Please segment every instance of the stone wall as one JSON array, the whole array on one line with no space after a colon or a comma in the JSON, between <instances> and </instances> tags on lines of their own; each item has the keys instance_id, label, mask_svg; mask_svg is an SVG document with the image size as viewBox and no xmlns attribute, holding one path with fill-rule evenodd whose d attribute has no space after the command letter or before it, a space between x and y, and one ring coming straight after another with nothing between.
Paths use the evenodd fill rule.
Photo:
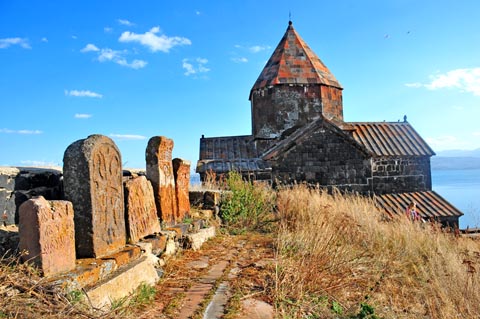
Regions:
<instances>
[{"instance_id":1,"label":"stone wall","mask_svg":"<svg viewBox=\"0 0 480 319\"><path fill-rule=\"evenodd\" d=\"M18 207L27 200L36 196L42 196L49 200L55 200L63 198L62 172L62 168L46 168L24 167L0 167L0 224L10 225L18 223Z\"/></svg>"},{"instance_id":2,"label":"stone wall","mask_svg":"<svg viewBox=\"0 0 480 319\"><path fill-rule=\"evenodd\" d=\"M360 192L368 192L370 189L368 178L372 176L370 158L356 146L345 139L345 137L323 126L321 126L305 138L308 142L296 144L284 152L272 163L273 177L281 183L290 184L295 181L299 182L304 181L308 183L326 186L334 186L342 189L359 191Z\"/></svg>"},{"instance_id":3,"label":"stone wall","mask_svg":"<svg viewBox=\"0 0 480 319\"><path fill-rule=\"evenodd\" d=\"M321 113L328 118L335 118L343 121L342 90L335 88L316 85L278 85L271 88L257 90L253 92L251 97L252 109L252 127L254 138L278 138L288 129L305 125L317 119Z\"/></svg>"},{"instance_id":4,"label":"stone wall","mask_svg":"<svg viewBox=\"0 0 480 319\"><path fill-rule=\"evenodd\" d=\"M428 191L432 189L432 184L430 170L430 159L427 155L423 157L394 157L374 158L372 161L372 169L373 175L372 182L372 188L375 193L380 194L405 192Z\"/></svg>"}]
</instances>

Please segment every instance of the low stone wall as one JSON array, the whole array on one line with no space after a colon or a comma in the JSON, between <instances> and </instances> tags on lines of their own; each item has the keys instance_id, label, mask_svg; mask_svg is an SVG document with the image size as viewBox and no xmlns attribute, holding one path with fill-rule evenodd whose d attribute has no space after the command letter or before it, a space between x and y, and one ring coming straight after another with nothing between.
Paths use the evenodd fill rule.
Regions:
<instances>
[{"instance_id":1,"label":"low stone wall","mask_svg":"<svg viewBox=\"0 0 480 319\"><path fill-rule=\"evenodd\" d=\"M62 185L63 175L61 167L48 168L34 167L0 167L0 225L7 225L18 224L18 209L23 202L36 196L42 196L46 199L51 200L58 200L63 198L63 183Z\"/></svg>"}]
</instances>

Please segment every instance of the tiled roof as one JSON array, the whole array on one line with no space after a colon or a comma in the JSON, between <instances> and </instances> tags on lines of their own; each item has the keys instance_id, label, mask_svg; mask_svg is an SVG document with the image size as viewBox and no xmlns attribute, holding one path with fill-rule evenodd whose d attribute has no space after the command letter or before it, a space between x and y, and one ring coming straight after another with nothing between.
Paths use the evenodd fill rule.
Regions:
<instances>
[{"instance_id":1,"label":"tiled roof","mask_svg":"<svg viewBox=\"0 0 480 319\"><path fill-rule=\"evenodd\" d=\"M375 122L353 123L351 122L340 125L344 130L350 132L353 138L371 152L378 156L431 156L436 154L413 128L408 122Z\"/></svg>"},{"instance_id":2,"label":"tiled roof","mask_svg":"<svg viewBox=\"0 0 480 319\"><path fill-rule=\"evenodd\" d=\"M215 137L209 138L200 138L200 158L197 164L197 172L202 173L211 170L220 173L231 171L250 172L271 170L271 166L260 158L251 134L246 136Z\"/></svg>"},{"instance_id":3,"label":"tiled roof","mask_svg":"<svg viewBox=\"0 0 480 319\"><path fill-rule=\"evenodd\" d=\"M421 217L425 219L447 217L459 217L464 214L435 192L433 191L426 191L424 192L399 193L393 194L375 195L375 198L377 205L392 215L405 213L408 206L413 201L417 203L417 210Z\"/></svg>"},{"instance_id":4,"label":"tiled roof","mask_svg":"<svg viewBox=\"0 0 480 319\"><path fill-rule=\"evenodd\" d=\"M298 34L290 21L289 25L283 37L264 68L252 89L253 90L276 84L322 84L339 88L343 88L329 70Z\"/></svg>"}]
</instances>

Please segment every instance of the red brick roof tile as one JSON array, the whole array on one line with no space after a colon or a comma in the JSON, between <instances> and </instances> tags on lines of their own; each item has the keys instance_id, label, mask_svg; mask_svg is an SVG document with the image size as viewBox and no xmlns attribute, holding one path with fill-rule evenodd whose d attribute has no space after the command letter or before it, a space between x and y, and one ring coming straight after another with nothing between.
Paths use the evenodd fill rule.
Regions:
<instances>
[{"instance_id":1,"label":"red brick roof tile","mask_svg":"<svg viewBox=\"0 0 480 319\"><path fill-rule=\"evenodd\" d=\"M321 84L336 87L342 89L340 84L329 70L298 34L290 21L289 25L283 37L267 63L252 89L254 90L272 85L281 84Z\"/></svg>"}]
</instances>

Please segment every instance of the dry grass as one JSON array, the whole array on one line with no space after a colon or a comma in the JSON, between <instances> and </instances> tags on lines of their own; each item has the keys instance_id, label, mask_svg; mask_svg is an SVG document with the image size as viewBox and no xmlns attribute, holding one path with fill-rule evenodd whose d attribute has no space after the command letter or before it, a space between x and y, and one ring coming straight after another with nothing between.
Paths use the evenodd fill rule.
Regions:
<instances>
[{"instance_id":1,"label":"dry grass","mask_svg":"<svg viewBox=\"0 0 480 319\"><path fill-rule=\"evenodd\" d=\"M63 291L40 275L37 269L26 263L20 263L19 258L14 256L6 257L0 257L0 318L97 318L134 318L132 313L145 306L151 300L147 300L152 292L145 293L142 285L137 292L121 300L116 301L116 307L109 311L94 311L87 305L87 301L83 293L79 291L75 291L68 294Z\"/></svg>"},{"instance_id":2,"label":"dry grass","mask_svg":"<svg viewBox=\"0 0 480 319\"><path fill-rule=\"evenodd\" d=\"M190 185L189 189L192 191L196 191L217 190L225 190L228 188L226 184L226 175L222 174L221 175L217 175L214 171L210 170L206 172L205 176L205 180L200 183L194 185Z\"/></svg>"},{"instance_id":3,"label":"dry grass","mask_svg":"<svg viewBox=\"0 0 480 319\"><path fill-rule=\"evenodd\" d=\"M464 238L456 238L451 234L442 232L436 225L412 223L402 217L386 222L370 200L356 196L329 195L321 190L296 186L290 189L281 190L278 194L277 207L281 220L277 241L276 300L279 316L289 318L325 318L334 317L331 307L342 308L346 314L356 314L361 303L372 305L379 316L387 318L478 318L480 314L480 291L476 286L480 279L477 270L480 259L480 243Z\"/></svg>"},{"instance_id":4,"label":"dry grass","mask_svg":"<svg viewBox=\"0 0 480 319\"><path fill-rule=\"evenodd\" d=\"M67 317L86 318L93 318L93 316L72 304L65 294L63 294L53 286L48 284L39 275L36 269L27 264L22 264L18 262L18 258L12 257L4 257L0 259L0 318L63 318Z\"/></svg>"}]
</instances>

